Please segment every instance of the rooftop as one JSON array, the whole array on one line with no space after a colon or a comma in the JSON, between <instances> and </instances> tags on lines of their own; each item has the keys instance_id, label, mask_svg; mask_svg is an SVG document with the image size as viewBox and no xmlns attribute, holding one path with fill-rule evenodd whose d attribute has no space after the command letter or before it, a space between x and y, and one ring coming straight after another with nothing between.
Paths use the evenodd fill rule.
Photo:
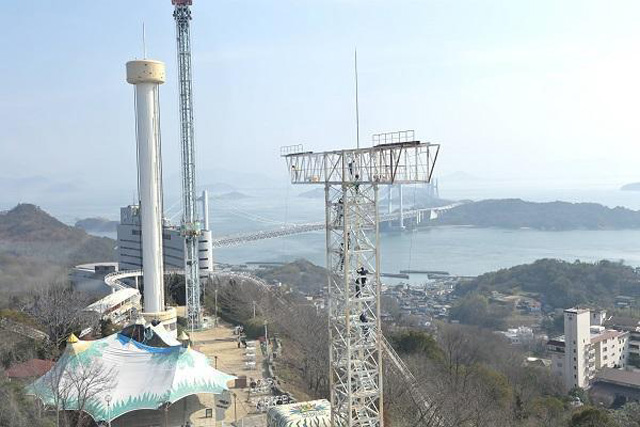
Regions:
<instances>
[{"instance_id":1,"label":"rooftop","mask_svg":"<svg viewBox=\"0 0 640 427\"><path fill-rule=\"evenodd\" d=\"M624 386L636 388L640 388L640 371L630 371L618 369L609 368L605 368L600 370L596 376L596 380L602 381Z\"/></svg>"},{"instance_id":2,"label":"rooftop","mask_svg":"<svg viewBox=\"0 0 640 427\"><path fill-rule=\"evenodd\" d=\"M591 334L591 342L592 344L607 340L609 339L616 338L625 334L627 332L623 332L615 330L605 330L604 332L595 334Z\"/></svg>"},{"instance_id":3,"label":"rooftop","mask_svg":"<svg viewBox=\"0 0 640 427\"><path fill-rule=\"evenodd\" d=\"M50 370L54 363L52 360L32 359L25 362L13 365L5 371L5 375L9 378L21 378L40 377Z\"/></svg>"},{"instance_id":4,"label":"rooftop","mask_svg":"<svg viewBox=\"0 0 640 427\"><path fill-rule=\"evenodd\" d=\"M576 314L589 313L590 311L589 309L583 308L574 307L574 308L565 309L564 312L567 313Z\"/></svg>"}]
</instances>

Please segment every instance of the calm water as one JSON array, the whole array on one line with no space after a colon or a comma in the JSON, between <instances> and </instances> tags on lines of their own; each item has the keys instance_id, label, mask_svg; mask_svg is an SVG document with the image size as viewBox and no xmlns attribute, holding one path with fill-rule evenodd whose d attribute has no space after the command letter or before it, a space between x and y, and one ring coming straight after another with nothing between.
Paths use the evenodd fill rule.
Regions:
<instances>
[{"instance_id":1,"label":"calm water","mask_svg":"<svg viewBox=\"0 0 640 427\"><path fill-rule=\"evenodd\" d=\"M602 259L621 260L631 265L640 266L640 230L606 231L576 231L554 232L526 230L481 229L466 227L437 227L402 233L381 235L381 261L384 272L397 272L403 269L443 270L460 275L475 275L498 269L531 262L539 258L550 257L568 260L596 261ZM296 193L313 187L298 189L284 187L280 189L242 191L251 197L237 200L211 199L211 228L216 236L261 230L275 229L285 224L323 220L323 199L310 199L298 197ZM640 210L640 193L622 192L615 187L600 187L578 190L553 189L547 190L500 187L492 190L485 187L476 190L465 188L450 188L443 197L472 199L517 197L540 202L557 200L598 202L609 206L623 206ZM216 250L216 261L235 264L250 261L288 261L303 258L324 266L324 232L319 232L251 243L247 245ZM405 189L405 200L412 200L412 188ZM425 277L417 275L410 281L420 281Z\"/></svg>"},{"instance_id":2,"label":"calm water","mask_svg":"<svg viewBox=\"0 0 640 427\"><path fill-rule=\"evenodd\" d=\"M397 272L402 269L419 269L444 270L456 275L475 275L498 269L531 262L537 259L548 257L569 260L595 261L601 259L622 260L631 265L640 266L640 230L628 231L586 231L546 232L527 230L480 229L460 227L441 227L400 234L382 234L381 239L381 264L384 272ZM324 265L324 234L320 232L274 240L265 240L241 247L220 249L216 251L217 261L235 263L249 260L258 261L286 261L298 258L305 258L320 265Z\"/></svg>"},{"instance_id":3,"label":"calm water","mask_svg":"<svg viewBox=\"0 0 640 427\"><path fill-rule=\"evenodd\" d=\"M631 265L640 266L640 230L606 231L576 231L554 232L526 230L481 229L466 227L437 227L402 233L381 234L381 263L384 272L397 272L403 269L445 270L457 275L475 275L548 257L570 260L594 261L602 259L622 260ZM291 190L286 192L260 193L251 198L230 202L236 209L219 210L219 203L212 201L212 230L218 235L244 231L277 228L276 222L290 222L319 221L323 219L323 200L299 198ZM319 265L324 265L324 232L256 242L244 246L216 250L216 257L219 262L237 263L248 261L288 261L303 257ZM529 191L523 198L536 201L566 200L571 201L592 201L611 206L626 206L636 209L640 208L640 194L618 191L609 187L589 190ZM499 192L489 192L473 198L514 197L507 188ZM460 189L455 196L461 198L471 198ZM251 219L249 214L239 218L240 211L259 216ZM411 199L412 189L406 189L406 198ZM424 276L413 276L412 279L420 280Z\"/></svg>"}]
</instances>

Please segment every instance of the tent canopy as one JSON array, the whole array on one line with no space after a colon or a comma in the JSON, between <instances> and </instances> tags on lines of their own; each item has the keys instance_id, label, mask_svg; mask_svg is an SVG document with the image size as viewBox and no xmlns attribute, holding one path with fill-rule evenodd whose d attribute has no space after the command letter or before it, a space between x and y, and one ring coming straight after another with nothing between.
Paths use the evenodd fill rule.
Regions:
<instances>
[{"instance_id":1,"label":"tent canopy","mask_svg":"<svg viewBox=\"0 0 640 427\"><path fill-rule=\"evenodd\" d=\"M293 404L276 406L269 409L267 417L268 421L268 427L329 427L331 423L331 411L330 403L324 399L311 401L301 402Z\"/></svg>"},{"instance_id":2,"label":"tent canopy","mask_svg":"<svg viewBox=\"0 0 640 427\"><path fill-rule=\"evenodd\" d=\"M146 346L121 334L114 334L105 338L93 341L68 342L64 353L52 369L29 386L28 392L42 399L46 404L70 410L83 409L97 421L112 420L128 412L143 409L156 409L167 403L172 403L189 395L201 393L219 394L228 389L227 382L236 378L213 368L205 355L190 348L172 346L163 348ZM98 379L95 366L100 366L103 377ZM110 380L108 386L104 385L107 372ZM92 389L91 377L95 378Z\"/></svg>"}]
</instances>

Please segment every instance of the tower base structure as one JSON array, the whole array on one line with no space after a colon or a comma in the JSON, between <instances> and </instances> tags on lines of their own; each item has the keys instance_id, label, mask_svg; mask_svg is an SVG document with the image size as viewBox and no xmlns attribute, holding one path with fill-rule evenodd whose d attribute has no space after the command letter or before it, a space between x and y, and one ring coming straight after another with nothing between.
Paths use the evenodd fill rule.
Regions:
<instances>
[{"instance_id":1,"label":"tower base structure","mask_svg":"<svg viewBox=\"0 0 640 427\"><path fill-rule=\"evenodd\" d=\"M164 311L156 312L143 312L142 315L146 322L151 323L157 322L163 325L167 331L173 338L177 338L177 313L176 308L172 307L167 307Z\"/></svg>"}]
</instances>

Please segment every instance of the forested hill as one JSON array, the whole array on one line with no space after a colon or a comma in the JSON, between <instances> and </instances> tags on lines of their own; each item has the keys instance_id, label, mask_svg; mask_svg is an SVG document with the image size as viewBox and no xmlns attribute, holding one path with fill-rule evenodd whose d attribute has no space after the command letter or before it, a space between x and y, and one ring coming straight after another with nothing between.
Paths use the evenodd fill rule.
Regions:
<instances>
[{"instance_id":1,"label":"forested hill","mask_svg":"<svg viewBox=\"0 0 640 427\"><path fill-rule=\"evenodd\" d=\"M520 199L499 199L475 202L462 205L443 213L432 224L437 225L468 225L480 227L523 228L530 228L542 230L564 230L587 229L591 230L610 229L629 229L640 228L640 212L621 207L611 208L595 203L575 203L561 202L537 203L524 201Z\"/></svg>"},{"instance_id":2,"label":"forested hill","mask_svg":"<svg viewBox=\"0 0 640 427\"><path fill-rule=\"evenodd\" d=\"M621 295L633 296L640 299L640 275L634 268L618 263L607 261L602 261L595 263L573 262L573 263L552 259L542 259L530 264L523 265L484 274L458 288L460 294L478 293L488 296L493 291L509 294L531 293L540 295L543 303L555 308L566 308L582 304L592 304L604 307L613 307L615 297Z\"/></svg>"},{"instance_id":3,"label":"forested hill","mask_svg":"<svg viewBox=\"0 0 640 427\"><path fill-rule=\"evenodd\" d=\"M257 271L256 274L263 279L267 281L278 281L292 286L296 289L305 294L316 294L326 285L327 277L327 270L321 267L315 265L305 259L300 259L293 262L278 266L265 268Z\"/></svg>"},{"instance_id":4,"label":"forested hill","mask_svg":"<svg viewBox=\"0 0 640 427\"><path fill-rule=\"evenodd\" d=\"M0 240L30 242L56 240L74 240L86 237L86 232L79 229L67 226L38 207L32 204L18 204L15 208L0 214Z\"/></svg>"},{"instance_id":5,"label":"forested hill","mask_svg":"<svg viewBox=\"0 0 640 427\"><path fill-rule=\"evenodd\" d=\"M29 204L20 204L10 210L0 214L0 292L13 291L25 291L35 286L39 286L65 275L65 269L80 263L102 261L113 261L115 257L114 248L116 244L113 239L91 236L79 228L66 225L35 205Z\"/></svg>"}]
</instances>

